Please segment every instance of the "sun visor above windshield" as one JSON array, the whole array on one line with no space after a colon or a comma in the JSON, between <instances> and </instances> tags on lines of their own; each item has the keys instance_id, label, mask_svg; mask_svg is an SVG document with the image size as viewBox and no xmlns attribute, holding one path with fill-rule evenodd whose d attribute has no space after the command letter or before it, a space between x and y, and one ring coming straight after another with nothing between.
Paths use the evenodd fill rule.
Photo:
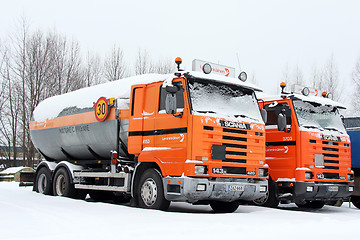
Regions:
<instances>
[{"instance_id":1,"label":"sun visor above windshield","mask_svg":"<svg viewBox=\"0 0 360 240\"><path fill-rule=\"evenodd\" d=\"M262 92L263 90L259 87L254 84L240 81L239 79L231 78L232 77L227 77L211 74L206 74L199 72L188 72L184 74L185 77L189 77L203 79L207 80L214 81L221 83L227 84L240 86L244 88L250 89L256 91Z\"/></svg>"},{"instance_id":2,"label":"sun visor above windshield","mask_svg":"<svg viewBox=\"0 0 360 240\"><path fill-rule=\"evenodd\" d=\"M311 102L316 103L321 105L325 105L334 106L342 109L346 109L347 107L344 105L338 102L332 100L328 98L313 96L306 96L298 94L293 94L290 98L297 99L307 102Z\"/></svg>"}]
</instances>

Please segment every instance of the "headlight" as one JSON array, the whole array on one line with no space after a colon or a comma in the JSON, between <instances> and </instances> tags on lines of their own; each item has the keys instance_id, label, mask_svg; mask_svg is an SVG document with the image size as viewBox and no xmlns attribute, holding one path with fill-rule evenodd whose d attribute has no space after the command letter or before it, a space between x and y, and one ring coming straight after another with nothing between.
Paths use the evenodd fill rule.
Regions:
<instances>
[{"instance_id":1,"label":"headlight","mask_svg":"<svg viewBox=\"0 0 360 240\"><path fill-rule=\"evenodd\" d=\"M258 176L260 177L264 177L268 176L268 169L259 168L258 171Z\"/></svg>"},{"instance_id":2,"label":"headlight","mask_svg":"<svg viewBox=\"0 0 360 240\"><path fill-rule=\"evenodd\" d=\"M203 72L206 74L210 74L212 70L212 68L210 64L209 63L205 63L203 66Z\"/></svg>"},{"instance_id":3,"label":"headlight","mask_svg":"<svg viewBox=\"0 0 360 240\"><path fill-rule=\"evenodd\" d=\"M312 186L307 186L306 191L308 192L312 192L314 189L314 187Z\"/></svg>"},{"instance_id":4,"label":"headlight","mask_svg":"<svg viewBox=\"0 0 360 240\"><path fill-rule=\"evenodd\" d=\"M353 192L354 191L354 187L352 186L350 186L349 189L350 192Z\"/></svg>"},{"instance_id":5,"label":"headlight","mask_svg":"<svg viewBox=\"0 0 360 240\"><path fill-rule=\"evenodd\" d=\"M305 179L308 180L312 179L313 177L313 176L312 172L305 172Z\"/></svg>"},{"instance_id":6,"label":"headlight","mask_svg":"<svg viewBox=\"0 0 360 240\"><path fill-rule=\"evenodd\" d=\"M195 174L197 175L201 175L206 174L207 170L206 166L200 165L195 165Z\"/></svg>"}]
</instances>

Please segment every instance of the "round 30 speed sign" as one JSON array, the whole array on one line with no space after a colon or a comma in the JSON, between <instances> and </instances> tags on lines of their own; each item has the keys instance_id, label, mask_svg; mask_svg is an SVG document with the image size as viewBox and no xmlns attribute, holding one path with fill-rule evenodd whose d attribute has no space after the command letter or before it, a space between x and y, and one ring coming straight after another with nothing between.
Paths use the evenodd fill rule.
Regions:
<instances>
[{"instance_id":1,"label":"round 30 speed sign","mask_svg":"<svg viewBox=\"0 0 360 240\"><path fill-rule=\"evenodd\" d=\"M98 121L105 121L108 116L109 112L109 107L108 100L104 97L100 97L97 101L94 106L95 110L95 116Z\"/></svg>"}]
</instances>

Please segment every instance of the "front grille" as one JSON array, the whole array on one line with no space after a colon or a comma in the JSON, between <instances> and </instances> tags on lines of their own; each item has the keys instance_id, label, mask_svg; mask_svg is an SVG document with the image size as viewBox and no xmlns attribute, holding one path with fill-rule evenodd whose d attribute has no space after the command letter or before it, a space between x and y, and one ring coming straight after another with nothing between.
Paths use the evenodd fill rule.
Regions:
<instances>
[{"instance_id":1,"label":"front grille","mask_svg":"<svg viewBox=\"0 0 360 240\"><path fill-rule=\"evenodd\" d=\"M241 163L246 163L246 159L238 159L226 158L222 161L225 162Z\"/></svg>"},{"instance_id":2,"label":"front grille","mask_svg":"<svg viewBox=\"0 0 360 240\"><path fill-rule=\"evenodd\" d=\"M323 153L324 157L328 157L339 158L339 155L337 154L331 154Z\"/></svg>"},{"instance_id":3,"label":"front grille","mask_svg":"<svg viewBox=\"0 0 360 240\"><path fill-rule=\"evenodd\" d=\"M247 138L238 137L228 136L223 136L224 141L225 140L229 140L238 141L247 142Z\"/></svg>"},{"instance_id":4,"label":"front grille","mask_svg":"<svg viewBox=\"0 0 360 240\"><path fill-rule=\"evenodd\" d=\"M224 143L222 144L228 148L236 148L236 150L231 150L233 151L227 150L226 153L226 158L222 161L225 162L246 163L246 159L243 157L247 157L247 153L243 150L240 149L247 149L247 146L243 144L236 144ZM243 142L247 142L247 138L237 137L226 135L224 135L229 133L231 134L235 133L236 134L247 135L247 131L245 130L236 129L228 128L223 128L222 130L224 134L222 138L225 140L238 141ZM237 157L241 156L242 158L241 159L237 158ZM230 174L234 174L236 173L232 173Z\"/></svg>"},{"instance_id":5,"label":"front grille","mask_svg":"<svg viewBox=\"0 0 360 240\"><path fill-rule=\"evenodd\" d=\"M226 151L226 155L232 155L241 156L245 156L248 154L245 152L240 152L230 151Z\"/></svg>"},{"instance_id":6,"label":"front grille","mask_svg":"<svg viewBox=\"0 0 360 240\"><path fill-rule=\"evenodd\" d=\"M233 133L242 134L246 135L247 133L247 131L243 130L235 129L225 128L224 127L223 132Z\"/></svg>"},{"instance_id":7,"label":"front grille","mask_svg":"<svg viewBox=\"0 0 360 240\"><path fill-rule=\"evenodd\" d=\"M323 170L324 169L330 169L335 170L339 170L339 167L333 166L324 166Z\"/></svg>"},{"instance_id":8,"label":"front grille","mask_svg":"<svg viewBox=\"0 0 360 240\"><path fill-rule=\"evenodd\" d=\"M246 173L246 168L244 167L223 167L223 170L226 171L226 174L232 174L245 175Z\"/></svg>"},{"instance_id":9,"label":"front grille","mask_svg":"<svg viewBox=\"0 0 360 240\"><path fill-rule=\"evenodd\" d=\"M323 144L328 145L333 145L337 146L340 144L337 142L332 142L326 141L322 141Z\"/></svg>"},{"instance_id":10,"label":"front grille","mask_svg":"<svg viewBox=\"0 0 360 240\"><path fill-rule=\"evenodd\" d=\"M334 148L324 147L322 149L325 151L332 151L337 152L340 150L338 148Z\"/></svg>"},{"instance_id":11,"label":"front grille","mask_svg":"<svg viewBox=\"0 0 360 240\"><path fill-rule=\"evenodd\" d=\"M339 164L339 161L335 160L324 160L324 163Z\"/></svg>"},{"instance_id":12,"label":"front grille","mask_svg":"<svg viewBox=\"0 0 360 240\"><path fill-rule=\"evenodd\" d=\"M265 140L262 133L258 131L250 130L250 125L244 129L220 126L216 127L208 126L203 126L204 133L205 133L204 137L203 148L207 152L210 147L213 160L232 163L247 163L249 158L256 159L256 163L258 164L260 160L264 160L265 157L262 153L261 149L265 149ZM251 148L255 147L256 150L248 152L251 144ZM231 173L229 174L237 174L235 170L230 169ZM246 170L241 170L245 172L240 174L246 174ZM222 150L220 146L225 147ZM215 150L214 146L217 146Z\"/></svg>"},{"instance_id":13,"label":"front grille","mask_svg":"<svg viewBox=\"0 0 360 240\"><path fill-rule=\"evenodd\" d=\"M339 179L339 174L337 173L323 173L324 177L324 179Z\"/></svg>"},{"instance_id":14,"label":"front grille","mask_svg":"<svg viewBox=\"0 0 360 240\"><path fill-rule=\"evenodd\" d=\"M339 179L339 173L335 173L340 169L340 156L342 159L343 155L342 144L341 142L329 141L317 141L313 139L309 141L311 142L315 147L313 151L311 151L311 156L309 156L309 157L313 156L317 154L320 154L324 156L324 165L323 169L326 170L335 171L328 173L330 172L323 173L324 177L324 179ZM346 146L345 143L344 146Z\"/></svg>"},{"instance_id":15,"label":"front grille","mask_svg":"<svg viewBox=\"0 0 360 240\"><path fill-rule=\"evenodd\" d=\"M234 144L226 143L221 144L224 145L224 146L234 148L247 149L247 146L245 145Z\"/></svg>"}]
</instances>

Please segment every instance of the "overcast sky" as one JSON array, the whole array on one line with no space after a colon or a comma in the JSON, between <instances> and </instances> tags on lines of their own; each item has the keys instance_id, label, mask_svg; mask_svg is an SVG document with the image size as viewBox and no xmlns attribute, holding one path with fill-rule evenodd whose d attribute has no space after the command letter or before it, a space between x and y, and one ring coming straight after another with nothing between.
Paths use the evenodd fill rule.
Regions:
<instances>
[{"instance_id":1,"label":"overcast sky","mask_svg":"<svg viewBox=\"0 0 360 240\"><path fill-rule=\"evenodd\" d=\"M88 50L96 52L101 55L108 53L114 44L121 46L130 65L132 64L139 48L147 49L153 59L165 58L171 60L178 56L182 57L184 69L191 70L191 61L196 58L236 67L237 74L240 70L236 55L238 54L242 70L247 71L250 79L254 73L258 84L267 91L274 93L286 67L291 71L298 65L302 70L305 78L310 78L313 66L322 67L333 53L341 78L345 82L350 83L352 70L360 53L360 1L306 0L297 1L277 0L258 1L254 0L214 1L209 0L203 1L188 0L174 1L143 1L103 0L99 1L89 0L61 0L56 1L44 0L0 0L1 7L0 22L0 39L6 38L14 29L21 16L28 18L33 29L39 28L45 31L54 30L78 41L84 53Z\"/></svg>"}]
</instances>

